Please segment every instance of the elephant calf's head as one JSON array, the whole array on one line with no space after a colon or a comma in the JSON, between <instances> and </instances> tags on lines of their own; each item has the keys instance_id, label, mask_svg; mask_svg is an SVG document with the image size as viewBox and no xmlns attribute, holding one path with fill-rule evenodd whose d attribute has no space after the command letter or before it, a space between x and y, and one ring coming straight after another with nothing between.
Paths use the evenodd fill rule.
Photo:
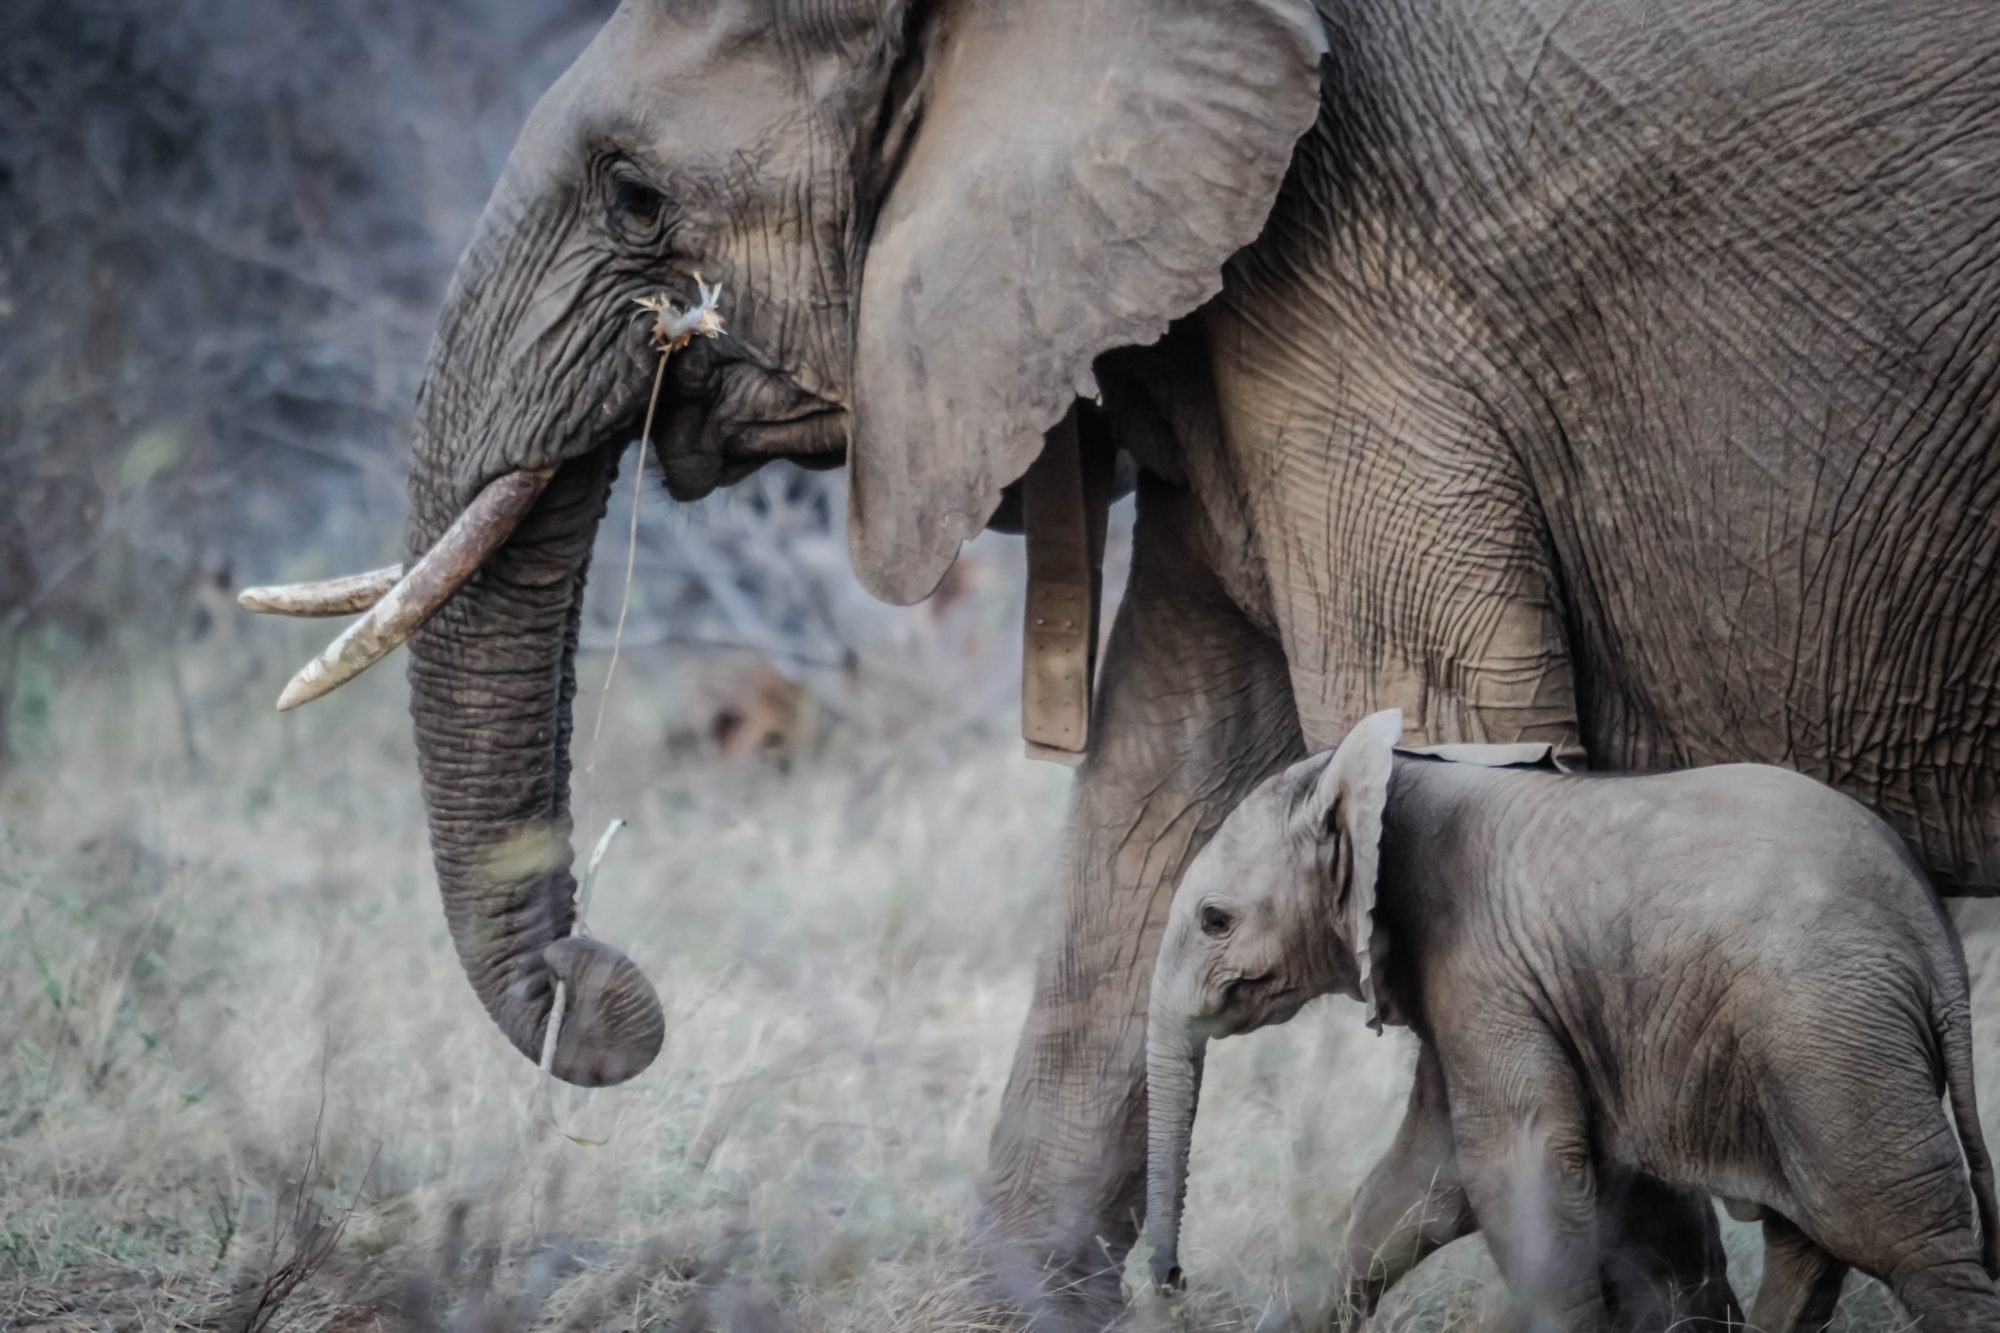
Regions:
<instances>
[{"instance_id":1,"label":"elephant calf's head","mask_svg":"<svg viewBox=\"0 0 2000 1333\"><path fill-rule=\"evenodd\" d=\"M1401 712L1390 710L1367 717L1332 753L1309 757L1266 781L1238 806L1191 864L1173 900L1152 984L1148 1032L1149 1159L1147 1229L1155 1281L1167 1289L1178 1285L1179 1224L1205 1042L1290 1019L1312 998L1339 990L1363 1000L1380 1026L1374 971L1377 862L1395 748L1401 733Z\"/></svg>"}]
</instances>

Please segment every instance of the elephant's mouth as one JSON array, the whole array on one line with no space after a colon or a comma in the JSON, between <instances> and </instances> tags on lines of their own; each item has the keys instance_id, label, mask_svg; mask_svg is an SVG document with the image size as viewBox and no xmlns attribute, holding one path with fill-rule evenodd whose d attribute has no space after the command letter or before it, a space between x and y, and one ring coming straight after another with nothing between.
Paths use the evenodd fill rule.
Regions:
<instances>
[{"instance_id":1,"label":"elephant's mouth","mask_svg":"<svg viewBox=\"0 0 2000 1333\"><path fill-rule=\"evenodd\" d=\"M1288 988L1265 997L1264 1005L1253 1026L1261 1027L1284 1023L1296 1016L1313 997L1311 993L1301 988Z\"/></svg>"},{"instance_id":2,"label":"elephant's mouth","mask_svg":"<svg viewBox=\"0 0 2000 1333\"><path fill-rule=\"evenodd\" d=\"M679 501L699 500L718 488L731 485L768 463L782 459L820 470L840 465L845 459L847 420L845 405L806 388L789 376L766 366L751 351L720 340L717 345L703 345L675 358L668 370L666 414L652 441L670 496Z\"/></svg>"},{"instance_id":3,"label":"elephant's mouth","mask_svg":"<svg viewBox=\"0 0 2000 1333\"><path fill-rule=\"evenodd\" d=\"M1201 1022L1206 1036L1215 1037L1241 1034L1286 1021L1295 1016L1314 995L1304 986L1287 984L1275 974L1267 973L1252 977L1236 977L1222 986L1220 1002L1214 1014Z\"/></svg>"}]
</instances>

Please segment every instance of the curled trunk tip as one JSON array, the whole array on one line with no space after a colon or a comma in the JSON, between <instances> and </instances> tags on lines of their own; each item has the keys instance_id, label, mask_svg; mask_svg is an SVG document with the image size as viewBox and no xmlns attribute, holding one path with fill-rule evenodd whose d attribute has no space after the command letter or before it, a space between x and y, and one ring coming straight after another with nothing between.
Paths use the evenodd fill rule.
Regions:
<instances>
[{"instance_id":1,"label":"curled trunk tip","mask_svg":"<svg viewBox=\"0 0 2000 1333\"><path fill-rule=\"evenodd\" d=\"M664 1043L664 1011L655 990L637 966L620 951L592 937L570 936L546 946L541 955L567 989L566 1013L557 1036L552 1072L564 1081L586 1087L608 1086L626 1081L650 1066Z\"/></svg>"}]
</instances>

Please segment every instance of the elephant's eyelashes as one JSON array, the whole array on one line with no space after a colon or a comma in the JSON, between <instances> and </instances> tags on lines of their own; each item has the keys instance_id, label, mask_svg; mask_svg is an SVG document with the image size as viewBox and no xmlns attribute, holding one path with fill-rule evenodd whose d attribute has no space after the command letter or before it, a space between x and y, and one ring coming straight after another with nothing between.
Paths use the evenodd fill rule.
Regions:
<instances>
[{"instance_id":1,"label":"elephant's eyelashes","mask_svg":"<svg viewBox=\"0 0 2000 1333\"><path fill-rule=\"evenodd\" d=\"M1203 933L1212 937L1221 937L1228 934L1234 923L1234 917L1223 908L1214 904L1204 904L1199 913L1199 923Z\"/></svg>"}]
</instances>

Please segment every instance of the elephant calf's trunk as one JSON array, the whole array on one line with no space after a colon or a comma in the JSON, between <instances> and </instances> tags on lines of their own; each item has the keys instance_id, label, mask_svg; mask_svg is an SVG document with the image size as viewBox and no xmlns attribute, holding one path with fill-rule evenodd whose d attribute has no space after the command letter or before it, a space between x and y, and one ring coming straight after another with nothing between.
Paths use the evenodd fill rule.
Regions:
<instances>
[{"instance_id":1,"label":"elephant calf's trunk","mask_svg":"<svg viewBox=\"0 0 2000 1333\"><path fill-rule=\"evenodd\" d=\"M1177 1255L1192 1133L1202 1074L1205 1042L1190 1038L1187 1014L1156 1004L1149 1020L1148 1053L1149 1154L1145 1238L1151 1249L1151 1276L1161 1292L1177 1291L1185 1285Z\"/></svg>"}]
</instances>

